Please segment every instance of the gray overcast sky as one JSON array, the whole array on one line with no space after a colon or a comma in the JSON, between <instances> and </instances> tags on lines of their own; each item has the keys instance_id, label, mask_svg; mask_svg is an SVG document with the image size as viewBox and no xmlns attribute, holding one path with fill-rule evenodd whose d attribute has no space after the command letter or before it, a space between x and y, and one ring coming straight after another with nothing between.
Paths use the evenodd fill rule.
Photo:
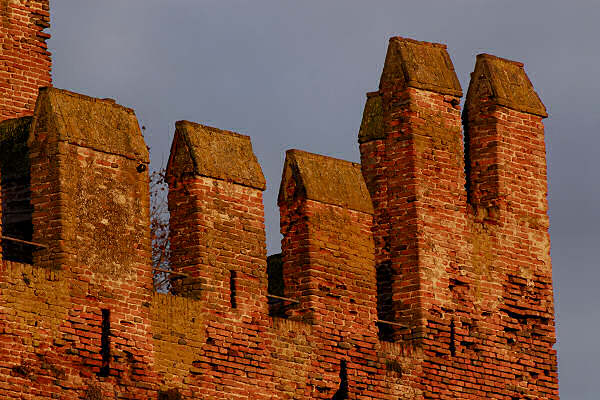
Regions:
<instances>
[{"instance_id":1,"label":"gray overcast sky","mask_svg":"<svg viewBox=\"0 0 600 400\"><path fill-rule=\"evenodd\" d=\"M338 0L51 0L52 18L50 49L53 53L55 86L94 96L115 98L118 103L135 108L141 124L145 125L154 168L166 161L176 120L187 119L250 135L268 182L265 203L269 253L279 249L277 194L285 150L294 147L358 162L359 156L356 140L366 92L377 88L389 36L397 35L446 43L465 92L476 54L484 52L524 62L529 75L551 115L545 122L549 171L552 248L556 299L561 396L568 399L600 399L598 360L600 356L600 292L596 289L600 280L597 253L600 243L600 176L598 162L600 117L598 95L600 84L598 77L600 25L600 0L580 1L498 1L476 0L434 1Z\"/></svg>"}]
</instances>

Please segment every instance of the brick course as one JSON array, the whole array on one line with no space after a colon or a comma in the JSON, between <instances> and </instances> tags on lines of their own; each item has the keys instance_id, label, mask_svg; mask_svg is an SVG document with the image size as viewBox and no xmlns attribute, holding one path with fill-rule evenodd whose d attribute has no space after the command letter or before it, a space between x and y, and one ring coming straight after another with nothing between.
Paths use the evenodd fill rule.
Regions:
<instances>
[{"instance_id":1,"label":"brick course","mask_svg":"<svg viewBox=\"0 0 600 400\"><path fill-rule=\"evenodd\" d=\"M378 91L368 94L359 135L361 165L297 150L287 151L278 200L281 215L282 255L272 257L267 269L262 192L266 184L248 136L186 121L177 122L167 173L171 232L173 293L153 293L149 227L148 153L134 112L108 99L96 99L53 88L40 89L34 111L23 105L16 112L11 103L0 104L3 117L22 117L0 123L0 141L15 144L0 150L17 163L3 163L0 217L4 217L1 229L11 229L17 220L33 226L31 262L10 260L0 251L0 397L10 399L476 399L558 399L548 215L543 120L547 113L520 64L485 54L477 58L462 117L459 105L462 92L445 46L392 37ZM47 8L45 2L4 1L0 14L14 25L15 13ZM3 30L3 44L15 38ZM31 53L23 47L23 63ZM47 54L39 51L41 66ZM35 19L31 30L41 27Z\"/></svg>"},{"instance_id":2,"label":"brick course","mask_svg":"<svg viewBox=\"0 0 600 400\"><path fill-rule=\"evenodd\" d=\"M51 67L51 55L48 51L46 42L50 35L43 31L50 26L49 0L0 0L0 121L7 119L30 115L33 113L39 87L50 86L52 81L50 73Z\"/></svg>"}]
</instances>

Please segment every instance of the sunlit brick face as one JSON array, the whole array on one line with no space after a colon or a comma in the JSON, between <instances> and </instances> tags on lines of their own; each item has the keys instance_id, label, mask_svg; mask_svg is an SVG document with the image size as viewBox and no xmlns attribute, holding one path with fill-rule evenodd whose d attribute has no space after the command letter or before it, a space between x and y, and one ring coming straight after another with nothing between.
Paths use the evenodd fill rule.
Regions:
<instances>
[{"instance_id":1,"label":"sunlit brick face","mask_svg":"<svg viewBox=\"0 0 600 400\"><path fill-rule=\"evenodd\" d=\"M46 42L50 35L44 31L50 24L49 0L0 0L0 46L2 54L0 61L0 121L33 114L39 87L51 86L51 59Z\"/></svg>"},{"instance_id":2,"label":"sunlit brick face","mask_svg":"<svg viewBox=\"0 0 600 400\"><path fill-rule=\"evenodd\" d=\"M157 293L152 290L149 219L148 152L134 112L107 99L97 99L53 88L37 89L50 85L50 59L45 44L49 15L47 0L0 0L0 155L2 235L18 236L26 225L31 248L28 260L0 251L0 399L324 399L558 399L551 261L549 240L543 118L547 115L521 64L487 55L478 56L462 116L465 136L463 144L460 104L462 92L445 45L392 37L378 91L369 93L359 135L362 165L298 150L287 151L278 200L283 254L266 257L263 198L266 182L248 136L187 121L178 121L166 173L169 189L172 293Z\"/></svg>"}]
</instances>

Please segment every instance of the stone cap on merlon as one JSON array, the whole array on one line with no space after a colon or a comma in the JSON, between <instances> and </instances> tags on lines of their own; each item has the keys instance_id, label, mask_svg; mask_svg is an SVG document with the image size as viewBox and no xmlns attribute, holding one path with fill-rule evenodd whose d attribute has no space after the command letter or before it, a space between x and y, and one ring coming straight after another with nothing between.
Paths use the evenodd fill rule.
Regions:
<instances>
[{"instance_id":1,"label":"stone cap on merlon","mask_svg":"<svg viewBox=\"0 0 600 400\"><path fill-rule=\"evenodd\" d=\"M511 109L544 117L548 116L546 109L534 88L525 71L522 63L487 54L478 54L474 71L471 75L471 80L467 95L465 111L478 97L483 96L489 97L497 104Z\"/></svg>"},{"instance_id":2,"label":"stone cap on merlon","mask_svg":"<svg viewBox=\"0 0 600 400\"><path fill-rule=\"evenodd\" d=\"M367 93L367 99L363 113L362 121L360 127L358 137L358 142L361 143L377 139L384 139L385 137L383 115L383 104L382 99L378 92Z\"/></svg>"},{"instance_id":3,"label":"stone cap on merlon","mask_svg":"<svg viewBox=\"0 0 600 400\"><path fill-rule=\"evenodd\" d=\"M167 167L167 175L176 177L186 174L190 174L208 177L230 182L262 190L266 189L266 182L260 165L253 151L250 137L236 133L188 121L178 121L171 149L171 153Z\"/></svg>"},{"instance_id":4,"label":"stone cap on merlon","mask_svg":"<svg viewBox=\"0 0 600 400\"><path fill-rule=\"evenodd\" d=\"M380 81L380 88L392 84L401 83L408 87L433 91L438 93L460 97L462 96L462 90L445 44L425 42L399 37L391 37L389 44L385 62Z\"/></svg>"},{"instance_id":5,"label":"stone cap on merlon","mask_svg":"<svg viewBox=\"0 0 600 400\"><path fill-rule=\"evenodd\" d=\"M117 104L111 99L99 99L51 87L46 87L40 89L35 109L32 129L33 135L29 137L30 142L36 140L36 134L39 128L44 130L54 140L66 142L106 153L121 155L128 158L148 163L149 159L148 149L145 143L134 110Z\"/></svg>"},{"instance_id":6,"label":"stone cap on merlon","mask_svg":"<svg viewBox=\"0 0 600 400\"><path fill-rule=\"evenodd\" d=\"M278 200L278 205L300 196L307 199L342 207L369 214L373 214L373 206L361 170L360 164L298 150L287 150ZM294 193L287 193L286 189L290 179L294 179L295 187Z\"/></svg>"},{"instance_id":7,"label":"stone cap on merlon","mask_svg":"<svg viewBox=\"0 0 600 400\"><path fill-rule=\"evenodd\" d=\"M385 62L380 81L380 91L368 93L358 137L359 144L372 140L384 138L382 89L392 86L398 88L411 87L457 97L461 97L463 93L445 44L425 42L399 37L392 37L389 43Z\"/></svg>"}]
</instances>

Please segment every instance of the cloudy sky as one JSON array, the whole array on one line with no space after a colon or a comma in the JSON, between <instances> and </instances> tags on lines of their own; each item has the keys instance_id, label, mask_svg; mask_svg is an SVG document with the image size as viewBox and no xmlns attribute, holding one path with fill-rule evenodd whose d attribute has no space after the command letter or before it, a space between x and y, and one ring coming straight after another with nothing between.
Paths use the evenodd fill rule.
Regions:
<instances>
[{"instance_id":1,"label":"cloudy sky","mask_svg":"<svg viewBox=\"0 0 600 400\"><path fill-rule=\"evenodd\" d=\"M524 62L529 76L551 115L545 122L549 170L552 248L556 299L561 398L572 400L599 399L598 371L600 324L600 268L596 255L600 242L600 178L598 154L600 121L599 76L600 0L534 1L442 0L438 1L342 0L52 0L52 38L49 43L54 62L54 86L98 97L109 97L135 109L141 124L145 125L154 168L161 166L166 160L176 120L187 119L250 135L268 182L265 202L269 253L279 251L277 194L285 149L297 148L355 161L360 160L356 140L366 92L377 88L389 36L399 35L422 40L446 43L465 93L476 54L484 52Z\"/></svg>"}]
</instances>

